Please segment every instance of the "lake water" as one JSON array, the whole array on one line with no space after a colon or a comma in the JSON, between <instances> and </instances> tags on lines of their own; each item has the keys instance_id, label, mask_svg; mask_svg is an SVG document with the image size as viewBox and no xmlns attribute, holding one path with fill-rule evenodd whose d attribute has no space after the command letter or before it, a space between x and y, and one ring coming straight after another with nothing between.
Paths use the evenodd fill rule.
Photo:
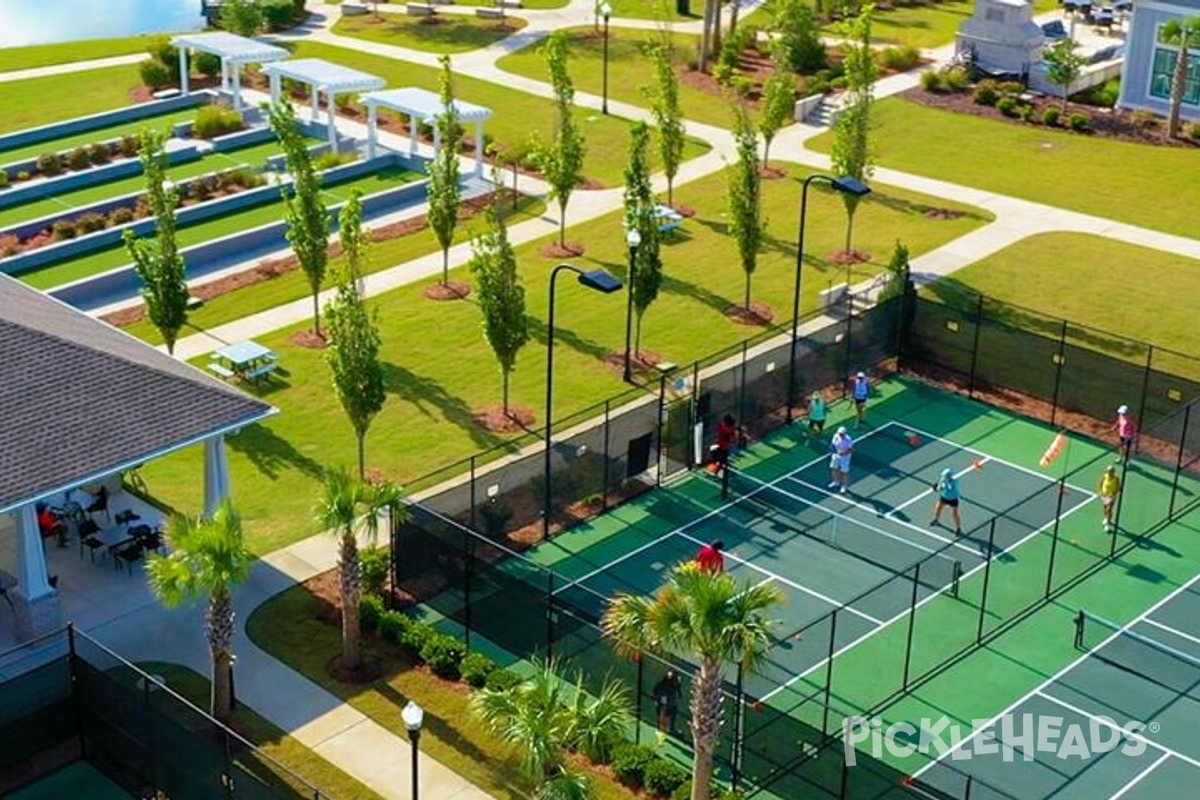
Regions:
<instances>
[{"instance_id":1,"label":"lake water","mask_svg":"<svg viewBox=\"0 0 1200 800\"><path fill-rule=\"evenodd\" d=\"M0 48L7 47L100 38L110 38L141 34L195 30L203 28L205 22L201 12L201 0L0 0Z\"/></svg>"}]
</instances>

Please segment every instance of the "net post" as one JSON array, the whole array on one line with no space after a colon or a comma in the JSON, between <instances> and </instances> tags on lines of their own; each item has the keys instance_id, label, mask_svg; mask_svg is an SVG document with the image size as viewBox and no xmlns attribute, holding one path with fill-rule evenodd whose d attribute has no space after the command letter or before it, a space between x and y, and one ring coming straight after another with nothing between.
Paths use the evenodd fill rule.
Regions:
<instances>
[{"instance_id":1,"label":"net post","mask_svg":"<svg viewBox=\"0 0 1200 800\"><path fill-rule=\"evenodd\" d=\"M842 609L835 609L830 619L830 630L829 647L826 662L825 689L824 694L822 728L822 735L827 738L830 734L828 729L829 721L829 712L831 700L831 693L834 659L834 655L836 648L836 636L838 615Z\"/></svg>"},{"instance_id":2,"label":"net post","mask_svg":"<svg viewBox=\"0 0 1200 800\"><path fill-rule=\"evenodd\" d=\"M642 701L644 697L644 667L645 655L640 650L636 652L636 678L635 713L635 745L640 745L640 738L642 722Z\"/></svg>"},{"instance_id":3,"label":"net post","mask_svg":"<svg viewBox=\"0 0 1200 800\"><path fill-rule=\"evenodd\" d=\"M913 569L913 574L909 621L907 633L902 687L905 692L909 687L910 670L915 624L915 619L919 588L919 577L921 564L917 563Z\"/></svg>"},{"instance_id":4,"label":"net post","mask_svg":"<svg viewBox=\"0 0 1200 800\"><path fill-rule=\"evenodd\" d=\"M1068 322L1063 320L1061 326L1058 352L1055 359L1055 375L1052 404L1050 423L1053 427L1056 423L1057 413L1063 366L1065 351L1065 341L1068 329Z\"/></svg>"},{"instance_id":5,"label":"net post","mask_svg":"<svg viewBox=\"0 0 1200 800\"><path fill-rule=\"evenodd\" d=\"M609 506L608 500L610 481L610 429L611 425L610 416L611 399L606 399L604 406L604 420L603 424L604 436L603 440L604 456L602 468L602 485L601 489L602 511L607 511ZM661 441L661 433L657 438Z\"/></svg>"},{"instance_id":6,"label":"net post","mask_svg":"<svg viewBox=\"0 0 1200 800\"><path fill-rule=\"evenodd\" d=\"M962 561L956 560L953 563L952 571L951 594L955 599L959 599L960 595L960 584L963 573Z\"/></svg>"},{"instance_id":7,"label":"net post","mask_svg":"<svg viewBox=\"0 0 1200 800\"><path fill-rule=\"evenodd\" d=\"M1174 521L1175 507L1180 475L1183 468L1184 452L1190 424L1190 411L1195 403L1190 403L1184 407L1184 416L1180 436L1177 445L1177 459L1172 480L1172 486L1168 508L1168 521Z\"/></svg>"},{"instance_id":8,"label":"net post","mask_svg":"<svg viewBox=\"0 0 1200 800\"><path fill-rule=\"evenodd\" d=\"M964 793L962 800L970 800L971 792L973 784L973 775L968 774L966 780L965 788Z\"/></svg>"},{"instance_id":9,"label":"net post","mask_svg":"<svg viewBox=\"0 0 1200 800\"><path fill-rule=\"evenodd\" d=\"M1058 480L1058 495L1054 523L1052 530L1052 541L1049 556L1044 598L1048 599L1052 590L1054 570L1057 548L1059 540L1059 534L1064 498L1066 488L1065 475Z\"/></svg>"},{"instance_id":10,"label":"net post","mask_svg":"<svg viewBox=\"0 0 1200 800\"><path fill-rule=\"evenodd\" d=\"M1076 650L1084 650L1084 644L1085 612L1081 610L1077 612L1074 622L1075 629L1074 640L1074 646Z\"/></svg>"},{"instance_id":11,"label":"net post","mask_svg":"<svg viewBox=\"0 0 1200 800\"><path fill-rule=\"evenodd\" d=\"M982 587L977 632L976 645L981 644L983 636L991 568L994 558L994 541L996 518L993 517L989 525L988 543Z\"/></svg>"},{"instance_id":12,"label":"net post","mask_svg":"<svg viewBox=\"0 0 1200 800\"><path fill-rule=\"evenodd\" d=\"M968 399L974 396L982 326L985 296L979 292L976 306L974 335L973 339L970 371L968 385Z\"/></svg>"}]
</instances>

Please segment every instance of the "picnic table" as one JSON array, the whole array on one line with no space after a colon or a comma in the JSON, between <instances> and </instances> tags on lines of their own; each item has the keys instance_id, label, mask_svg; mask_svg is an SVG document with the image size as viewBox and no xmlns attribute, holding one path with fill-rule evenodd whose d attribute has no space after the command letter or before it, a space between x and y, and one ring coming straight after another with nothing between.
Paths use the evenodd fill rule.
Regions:
<instances>
[{"instance_id":1,"label":"picnic table","mask_svg":"<svg viewBox=\"0 0 1200 800\"><path fill-rule=\"evenodd\" d=\"M278 366L276 353L251 339L224 346L213 353L213 361L207 366L210 371L226 379L236 377L242 380L257 380L267 378Z\"/></svg>"}]
</instances>

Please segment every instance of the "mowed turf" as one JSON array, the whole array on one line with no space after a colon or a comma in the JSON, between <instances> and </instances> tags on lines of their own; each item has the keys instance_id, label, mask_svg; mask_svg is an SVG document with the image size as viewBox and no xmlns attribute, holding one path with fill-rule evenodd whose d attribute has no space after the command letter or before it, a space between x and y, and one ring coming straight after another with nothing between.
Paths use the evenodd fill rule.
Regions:
<instances>
[{"instance_id":1,"label":"mowed turf","mask_svg":"<svg viewBox=\"0 0 1200 800\"><path fill-rule=\"evenodd\" d=\"M141 85L137 66L131 64L86 71L47 76L18 81L0 83L0 108L4 108L4 114L0 116L0 133L7 133L113 109L127 105L131 102L131 92ZM0 161L10 160L0 156Z\"/></svg>"}]
</instances>

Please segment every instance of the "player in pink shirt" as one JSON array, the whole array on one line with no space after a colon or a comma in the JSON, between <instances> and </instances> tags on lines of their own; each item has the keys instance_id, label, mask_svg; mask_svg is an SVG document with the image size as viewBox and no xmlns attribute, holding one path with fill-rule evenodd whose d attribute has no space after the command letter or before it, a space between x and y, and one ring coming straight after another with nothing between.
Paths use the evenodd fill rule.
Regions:
<instances>
[{"instance_id":1,"label":"player in pink shirt","mask_svg":"<svg viewBox=\"0 0 1200 800\"><path fill-rule=\"evenodd\" d=\"M1129 406L1122 404L1117 408L1117 419L1113 426L1119 439L1119 447L1125 460L1129 457L1134 439L1137 431L1135 422L1129 412Z\"/></svg>"}]
</instances>

